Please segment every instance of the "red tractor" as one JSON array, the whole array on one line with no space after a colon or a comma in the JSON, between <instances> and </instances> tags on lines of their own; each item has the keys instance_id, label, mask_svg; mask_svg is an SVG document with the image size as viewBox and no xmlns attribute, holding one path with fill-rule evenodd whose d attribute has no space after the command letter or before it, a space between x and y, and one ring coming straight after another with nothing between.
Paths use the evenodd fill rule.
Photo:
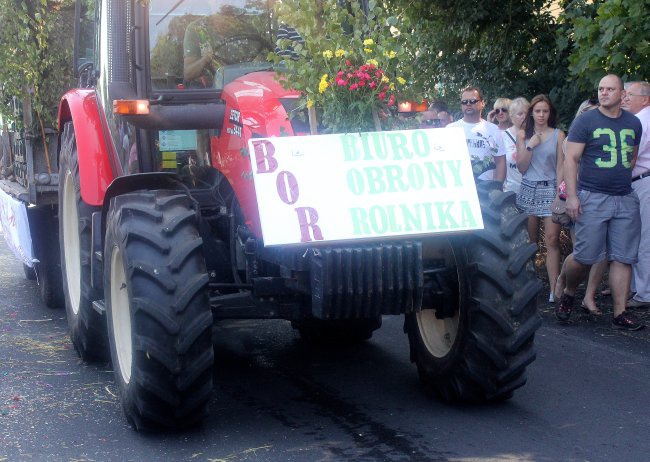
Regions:
<instances>
[{"instance_id":1,"label":"red tractor","mask_svg":"<svg viewBox=\"0 0 650 462\"><path fill-rule=\"evenodd\" d=\"M73 344L83 360L112 360L124 413L136 428L185 427L202 419L213 388L212 324L221 319L284 319L290 321L304 339L314 341L353 342L368 339L381 324L383 315L403 315L411 353L424 387L445 399L478 402L505 400L526 382L525 368L536 358L532 339L542 321L536 310L536 297L541 287L531 261L537 246L528 242L524 216L514 207L514 193L504 193L490 183L477 185L485 229L466 233L269 247L264 243L248 145L250 140L309 132L304 122L289 116L299 101L299 94L282 88L267 57L275 48L278 20L269 10L273 2L248 0L166 0L156 1L108 0L86 11L94 2L77 3L76 57L81 87L66 94L60 104L59 183L58 217L65 303Z\"/></svg>"}]
</instances>

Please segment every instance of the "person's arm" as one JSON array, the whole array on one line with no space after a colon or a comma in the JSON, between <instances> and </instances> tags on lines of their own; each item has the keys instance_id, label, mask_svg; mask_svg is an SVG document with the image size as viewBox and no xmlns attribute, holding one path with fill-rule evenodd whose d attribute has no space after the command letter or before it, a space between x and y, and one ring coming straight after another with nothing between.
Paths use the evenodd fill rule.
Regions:
<instances>
[{"instance_id":1,"label":"person's arm","mask_svg":"<svg viewBox=\"0 0 650 462\"><path fill-rule=\"evenodd\" d=\"M506 156L495 156L493 157L495 164L495 170L493 174L493 180L502 182L505 181L506 175Z\"/></svg>"},{"instance_id":2,"label":"person's arm","mask_svg":"<svg viewBox=\"0 0 650 462\"><path fill-rule=\"evenodd\" d=\"M532 150L539 142L540 137L538 135L534 135L531 139L526 142L524 130L519 130L517 137L517 167L521 174L525 174L529 166L532 159Z\"/></svg>"},{"instance_id":3,"label":"person's arm","mask_svg":"<svg viewBox=\"0 0 650 462\"><path fill-rule=\"evenodd\" d=\"M567 196L566 203L566 212L575 222L581 213L580 201L577 196L577 180L578 166L586 144L568 141L566 145L566 151L564 159L563 179L566 185L566 192Z\"/></svg>"},{"instance_id":4,"label":"person's arm","mask_svg":"<svg viewBox=\"0 0 650 462\"><path fill-rule=\"evenodd\" d=\"M563 149L564 141L566 138L564 132L560 130L558 136L556 151L556 178L558 188L564 179L564 151Z\"/></svg>"}]
</instances>

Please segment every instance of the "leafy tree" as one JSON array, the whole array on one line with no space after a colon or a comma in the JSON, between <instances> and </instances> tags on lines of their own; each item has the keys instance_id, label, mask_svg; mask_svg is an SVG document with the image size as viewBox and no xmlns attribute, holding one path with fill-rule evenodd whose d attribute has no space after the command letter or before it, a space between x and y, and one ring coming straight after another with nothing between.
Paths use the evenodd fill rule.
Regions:
<instances>
[{"instance_id":1,"label":"leafy tree","mask_svg":"<svg viewBox=\"0 0 650 462\"><path fill-rule=\"evenodd\" d=\"M593 1L579 0L566 1L561 19L566 25L570 33L557 38L560 47L571 51L568 59L571 76L582 90L593 90L599 79L607 72L615 73L625 80L634 80L647 79L650 74L650 21L648 21L648 9L650 5L648 0L597 0Z\"/></svg>"},{"instance_id":2,"label":"leafy tree","mask_svg":"<svg viewBox=\"0 0 650 462\"><path fill-rule=\"evenodd\" d=\"M580 97L578 89L569 82L567 66L568 49L557 46L556 38L563 25L557 22L551 12L552 0L513 1L488 0L481 2L466 0L436 0L429 2L416 2L401 0L385 0L398 15L399 21L409 24L413 41L411 48L417 51L412 62L417 73L431 91L431 96L456 104L460 90L467 85L476 85L482 88L489 101L502 96L509 97L524 96L529 99L537 93L549 93L566 125L574 111Z\"/></svg>"}]
</instances>

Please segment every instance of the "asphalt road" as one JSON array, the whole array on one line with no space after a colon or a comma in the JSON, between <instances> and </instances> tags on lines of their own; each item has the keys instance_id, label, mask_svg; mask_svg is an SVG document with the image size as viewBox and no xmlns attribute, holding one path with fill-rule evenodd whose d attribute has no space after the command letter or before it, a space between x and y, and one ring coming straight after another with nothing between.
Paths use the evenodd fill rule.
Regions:
<instances>
[{"instance_id":1,"label":"asphalt road","mask_svg":"<svg viewBox=\"0 0 650 462\"><path fill-rule=\"evenodd\" d=\"M141 434L130 429L121 412L110 366L82 364L68 340L64 310L48 310L39 301L35 282L24 280L21 266L2 243L0 247L0 461L402 461L576 460L583 461L647 460L649 451L650 345L647 335L613 332L605 321L578 315L571 324L560 326L550 319L548 307L541 305L545 321L536 338L538 358L529 368L529 383L504 404L485 406L448 406L425 396L419 387L415 367L409 362L407 340L399 317L388 317L370 342L353 349L307 349L287 323L279 321L249 321L217 326L215 389L209 417L200 427L183 433Z\"/></svg>"}]
</instances>

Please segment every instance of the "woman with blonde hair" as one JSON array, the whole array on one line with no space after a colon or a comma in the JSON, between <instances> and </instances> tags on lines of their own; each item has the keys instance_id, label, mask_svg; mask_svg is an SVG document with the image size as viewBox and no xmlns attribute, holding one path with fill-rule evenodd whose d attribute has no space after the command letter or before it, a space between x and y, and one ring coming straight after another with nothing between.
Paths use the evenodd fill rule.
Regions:
<instances>
[{"instance_id":1,"label":"woman with blonde hair","mask_svg":"<svg viewBox=\"0 0 650 462\"><path fill-rule=\"evenodd\" d=\"M550 286L549 302L553 302L555 284L559 275L561 255L559 241L561 226L552 221L550 207L558 193L557 186L563 179L563 155L562 146L565 134L556 127L557 112L547 95L537 95L531 101L524 127L517 135L517 166L522 175L520 193L517 197L517 204L528 216L528 231L531 242L537 242L540 217L544 224L544 237L546 249L546 265Z\"/></svg>"},{"instance_id":2,"label":"woman with blonde hair","mask_svg":"<svg viewBox=\"0 0 650 462\"><path fill-rule=\"evenodd\" d=\"M524 128L524 124L530 104L523 96L513 99L508 108L509 117L512 125L503 131L503 139L506 152L506 179L504 185L504 190L508 191L512 191L519 195L522 176L517 167L517 151L516 140L518 131Z\"/></svg>"},{"instance_id":3,"label":"woman with blonde hair","mask_svg":"<svg viewBox=\"0 0 650 462\"><path fill-rule=\"evenodd\" d=\"M497 98L494 103L493 108L487 115L487 121L497 124L500 130L505 130L509 128L512 124L509 117L509 107L511 103L511 100L507 98Z\"/></svg>"}]
</instances>

